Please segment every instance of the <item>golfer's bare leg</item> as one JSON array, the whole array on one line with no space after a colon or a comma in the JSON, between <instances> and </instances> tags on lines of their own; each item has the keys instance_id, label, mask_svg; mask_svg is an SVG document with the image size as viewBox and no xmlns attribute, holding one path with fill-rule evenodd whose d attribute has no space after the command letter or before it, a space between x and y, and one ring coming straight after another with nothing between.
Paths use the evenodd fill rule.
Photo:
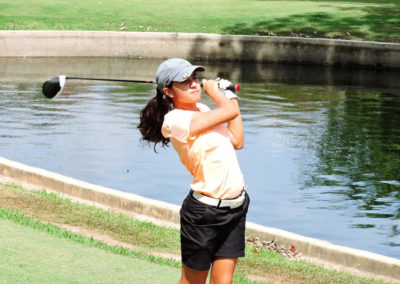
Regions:
<instances>
[{"instance_id":1,"label":"golfer's bare leg","mask_svg":"<svg viewBox=\"0 0 400 284\"><path fill-rule=\"evenodd\" d=\"M178 284L204 284L206 281L208 274L208 270L202 271L195 270L190 268L182 263L182 273L181 278Z\"/></svg>"},{"instance_id":2,"label":"golfer's bare leg","mask_svg":"<svg viewBox=\"0 0 400 284\"><path fill-rule=\"evenodd\" d=\"M236 265L238 258L217 258L213 263L211 271L211 275L210 284L231 284L233 280L233 276Z\"/></svg>"}]
</instances>

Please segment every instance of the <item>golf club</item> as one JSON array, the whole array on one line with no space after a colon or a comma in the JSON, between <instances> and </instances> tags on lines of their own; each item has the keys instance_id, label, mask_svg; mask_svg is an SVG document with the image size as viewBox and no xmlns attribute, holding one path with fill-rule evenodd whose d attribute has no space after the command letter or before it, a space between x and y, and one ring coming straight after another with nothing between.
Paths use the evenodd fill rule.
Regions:
<instances>
[{"instance_id":1,"label":"golf club","mask_svg":"<svg viewBox=\"0 0 400 284\"><path fill-rule=\"evenodd\" d=\"M42 91L45 97L49 99L52 99L58 96L62 91L65 85L67 79L70 80L84 80L105 81L121 82L142 83L148 83L155 84L155 81L147 80L136 80L118 79L96 78L73 77L68 76L64 75L59 75L59 76L51 78L44 82L42 86ZM233 84L226 89L236 92L240 90L240 84Z\"/></svg>"}]
</instances>

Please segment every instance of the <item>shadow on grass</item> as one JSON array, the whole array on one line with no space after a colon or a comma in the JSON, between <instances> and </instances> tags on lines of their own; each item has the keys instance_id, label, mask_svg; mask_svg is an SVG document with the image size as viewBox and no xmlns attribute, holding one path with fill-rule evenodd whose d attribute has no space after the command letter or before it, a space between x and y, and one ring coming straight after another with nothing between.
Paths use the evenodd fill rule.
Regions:
<instances>
[{"instance_id":1,"label":"shadow on grass","mask_svg":"<svg viewBox=\"0 0 400 284\"><path fill-rule=\"evenodd\" d=\"M293 15L288 17L271 20L260 21L252 25L245 23L241 23L230 26L224 27L224 33L232 34L253 35L266 35L291 36L345 39L365 40L389 42L400 42L400 5L399 4L388 7L370 6L362 8L358 7L353 10L350 8L344 8L345 13L349 13L349 17L342 17L332 14L316 13ZM357 13L353 11L359 11L360 15L356 17Z\"/></svg>"}]
</instances>

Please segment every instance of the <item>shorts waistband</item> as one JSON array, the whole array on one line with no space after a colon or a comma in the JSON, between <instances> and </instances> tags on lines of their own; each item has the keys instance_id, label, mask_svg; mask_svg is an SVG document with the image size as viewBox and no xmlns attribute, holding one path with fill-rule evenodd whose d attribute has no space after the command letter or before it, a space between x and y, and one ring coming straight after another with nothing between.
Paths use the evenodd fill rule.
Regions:
<instances>
[{"instance_id":1,"label":"shorts waistband","mask_svg":"<svg viewBox=\"0 0 400 284\"><path fill-rule=\"evenodd\" d=\"M218 208L228 208L233 209L239 207L244 203L245 199L245 193L246 193L245 189L243 189L241 194L237 197L233 199L223 199L213 198L196 192L192 190L191 191L191 195L197 200L208 205L214 206Z\"/></svg>"}]
</instances>

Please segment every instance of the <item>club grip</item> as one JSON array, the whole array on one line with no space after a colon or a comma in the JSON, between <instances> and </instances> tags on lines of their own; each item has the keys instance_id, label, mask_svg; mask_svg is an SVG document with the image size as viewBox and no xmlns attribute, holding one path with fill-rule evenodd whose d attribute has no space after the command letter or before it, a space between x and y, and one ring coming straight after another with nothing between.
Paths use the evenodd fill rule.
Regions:
<instances>
[{"instance_id":1,"label":"club grip","mask_svg":"<svg viewBox=\"0 0 400 284\"><path fill-rule=\"evenodd\" d=\"M236 91L240 91L240 85L238 84L232 84L228 86L227 89L228 90L229 90L235 93Z\"/></svg>"},{"instance_id":2,"label":"club grip","mask_svg":"<svg viewBox=\"0 0 400 284\"><path fill-rule=\"evenodd\" d=\"M229 85L226 89L231 91L235 93L237 92L235 91L240 91L240 85L238 84L233 84ZM204 84L200 83L201 87L203 87L203 85Z\"/></svg>"}]
</instances>

